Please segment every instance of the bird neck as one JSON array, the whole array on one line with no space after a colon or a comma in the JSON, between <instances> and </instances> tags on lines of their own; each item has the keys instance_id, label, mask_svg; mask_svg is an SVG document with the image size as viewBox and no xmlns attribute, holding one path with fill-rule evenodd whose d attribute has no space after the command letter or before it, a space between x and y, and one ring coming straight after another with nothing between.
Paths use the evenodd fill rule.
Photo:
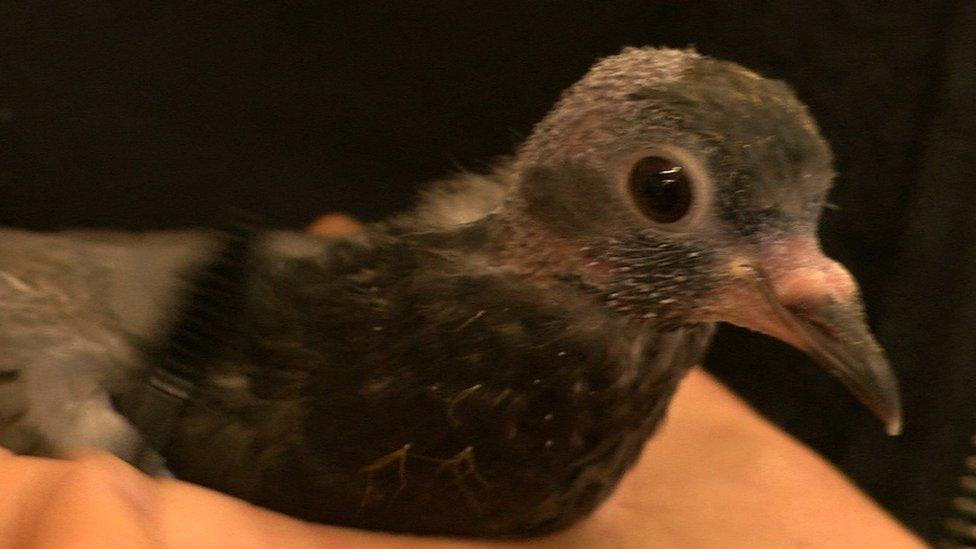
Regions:
<instances>
[{"instance_id":1,"label":"bird neck","mask_svg":"<svg viewBox=\"0 0 976 549\"><path fill-rule=\"evenodd\" d=\"M492 253L500 265L529 279L545 285L569 283L578 286L590 286L603 277L598 265L589 265L583 262L579 245L553 232L524 212L513 199L492 216L490 221L493 246Z\"/></svg>"}]
</instances>

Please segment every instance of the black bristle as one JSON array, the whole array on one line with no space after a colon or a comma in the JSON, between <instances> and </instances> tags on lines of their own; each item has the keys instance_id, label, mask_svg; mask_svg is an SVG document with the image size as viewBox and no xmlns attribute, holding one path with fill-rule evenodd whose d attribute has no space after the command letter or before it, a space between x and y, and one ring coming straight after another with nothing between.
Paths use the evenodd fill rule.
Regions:
<instances>
[{"instance_id":1,"label":"black bristle","mask_svg":"<svg viewBox=\"0 0 976 549\"><path fill-rule=\"evenodd\" d=\"M152 364L139 407L133 417L134 422L154 449L162 451L168 444L175 426L187 401L192 397L196 387L214 361L231 346L240 330L239 324L245 305L244 296L253 249L259 235L258 225L243 215L236 214L232 223L222 232L213 258L188 274L185 290L176 309L172 324L159 345L148 354Z\"/></svg>"},{"instance_id":2,"label":"black bristle","mask_svg":"<svg viewBox=\"0 0 976 549\"><path fill-rule=\"evenodd\" d=\"M965 460L966 469L968 474L959 477L959 489L961 494L952 500L953 516L948 517L943 524L948 537L939 541L938 547L955 548L966 548L976 546L976 475L976 456L971 456ZM976 435L971 442L976 447Z\"/></svg>"},{"instance_id":3,"label":"black bristle","mask_svg":"<svg viewBox=\"0 0 976 549\"><path fill-rule=\"evenodd\" d=\"M236 323L242 313L244 284L247 278L247 267L258 232L253 222L236 221L221 233L221 241L213 259L190 274L187 280L187 288L179 306L174 322L156 355L156 366L171 373L195 382L201 378L208 364L215 356L221 347L237 329Z\"/></svg>"}]
</instances>

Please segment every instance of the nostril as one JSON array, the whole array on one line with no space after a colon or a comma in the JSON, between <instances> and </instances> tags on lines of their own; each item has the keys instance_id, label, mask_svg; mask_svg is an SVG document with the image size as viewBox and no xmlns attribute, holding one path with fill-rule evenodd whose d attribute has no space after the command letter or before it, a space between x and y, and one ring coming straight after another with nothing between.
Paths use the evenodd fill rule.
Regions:
<instances>
[{"instance_id":1,"label":"nostril","mask_svg":"<svg viewBox=\"0 0 976 549\"><path fill-rule=\"evenodd\" d=\"M810 266L781 265L769 271L777 296L786 303L815 302L827 300L838 301L847 301L858 293L858 287L850 273L839 264L823 257L829 263Z\"/></svg>"},{"instance_id":2,"label":"nostril","mask_svg":"<svg viewBox=\"0 0 976 549\"><path fill-rule=\"evenodd\" d=\"M858 286L850 272L840 263L824 255L814 237L808 235L794 237L762 244L759 253L759 263L770 280L779 299L786 303L796 303L808 301L819 301L828 297L843 303L858 295Z\"/></svg>"},{"instance_id":3,"label":"nostril","mask_svg":"<svg viewBox=\"0 0 976 549\"><path fill-rule=\"evenodd\" d=\"M818 307L807 304L794 304L792 305L787 305L786 309L803 322L814 328L823 334L831 338L837 338L839 334L836 328L828 321L812 311L819 310L829 310L832 308L829 304L824 307Z\"/></svg>"}]
</instances>

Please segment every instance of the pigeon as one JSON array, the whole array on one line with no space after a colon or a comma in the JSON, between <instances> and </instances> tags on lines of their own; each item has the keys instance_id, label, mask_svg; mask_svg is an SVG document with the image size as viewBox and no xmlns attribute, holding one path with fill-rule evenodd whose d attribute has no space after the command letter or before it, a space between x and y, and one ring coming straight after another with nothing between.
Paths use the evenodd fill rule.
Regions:
<instances>
[{"instance_id":1,"label":"pigeon","mask_svg":"<svg viewBox=\"0 0 976 549\"><path fill-rule=\"evenodd\" d=\"M105 449L151 472L164 472L306 520L387 531L503 538L536 536L566 528L585 517L609 496L661 423L681 378L701 360L717 323L726 321L779 339L805 352L844 384L895 435L902 427L896 378L868 327L856 282L844 267L822 254L815 230L834 176L831 153L810 114L787 85L690 49L629 48L599 61L567 91L512 155L486 174L465 173L427 187L414 209L342 237L260 229L235 240L220 232L187 230L140 233L83 230L43 233L4 228L0 240L0 444L20 453L58 456L83 446ZM147 397L149 384L171 399Z\"/></svg>"}]
</instances>

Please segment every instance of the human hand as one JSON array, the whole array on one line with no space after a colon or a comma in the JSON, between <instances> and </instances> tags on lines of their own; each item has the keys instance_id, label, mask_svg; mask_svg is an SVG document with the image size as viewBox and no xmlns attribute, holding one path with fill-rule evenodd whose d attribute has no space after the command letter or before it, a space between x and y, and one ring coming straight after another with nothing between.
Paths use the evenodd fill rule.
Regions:
<instances>
[{"instance_id":1,"label":"human hand","mask_svg":"<svg viewBox=\"0 0 976 549\"><path fill-rule=\"evenodd\" d=\"M764 421L703 372L693 370L677 392L668 422L647 446L642 458L611 498L582 523L560 534L525 542L490 542L401 536L306 523L188 483L146 477L123 462L103 454L64 460L22 457L0 450L0 546L22 548L111 547L307 547L416 548L439 549L492 546L500 548L535 547L789 547L801 544L811 547L922 547L920 543L858 491L826 462Z\"/></svg>"}]
</instances>

